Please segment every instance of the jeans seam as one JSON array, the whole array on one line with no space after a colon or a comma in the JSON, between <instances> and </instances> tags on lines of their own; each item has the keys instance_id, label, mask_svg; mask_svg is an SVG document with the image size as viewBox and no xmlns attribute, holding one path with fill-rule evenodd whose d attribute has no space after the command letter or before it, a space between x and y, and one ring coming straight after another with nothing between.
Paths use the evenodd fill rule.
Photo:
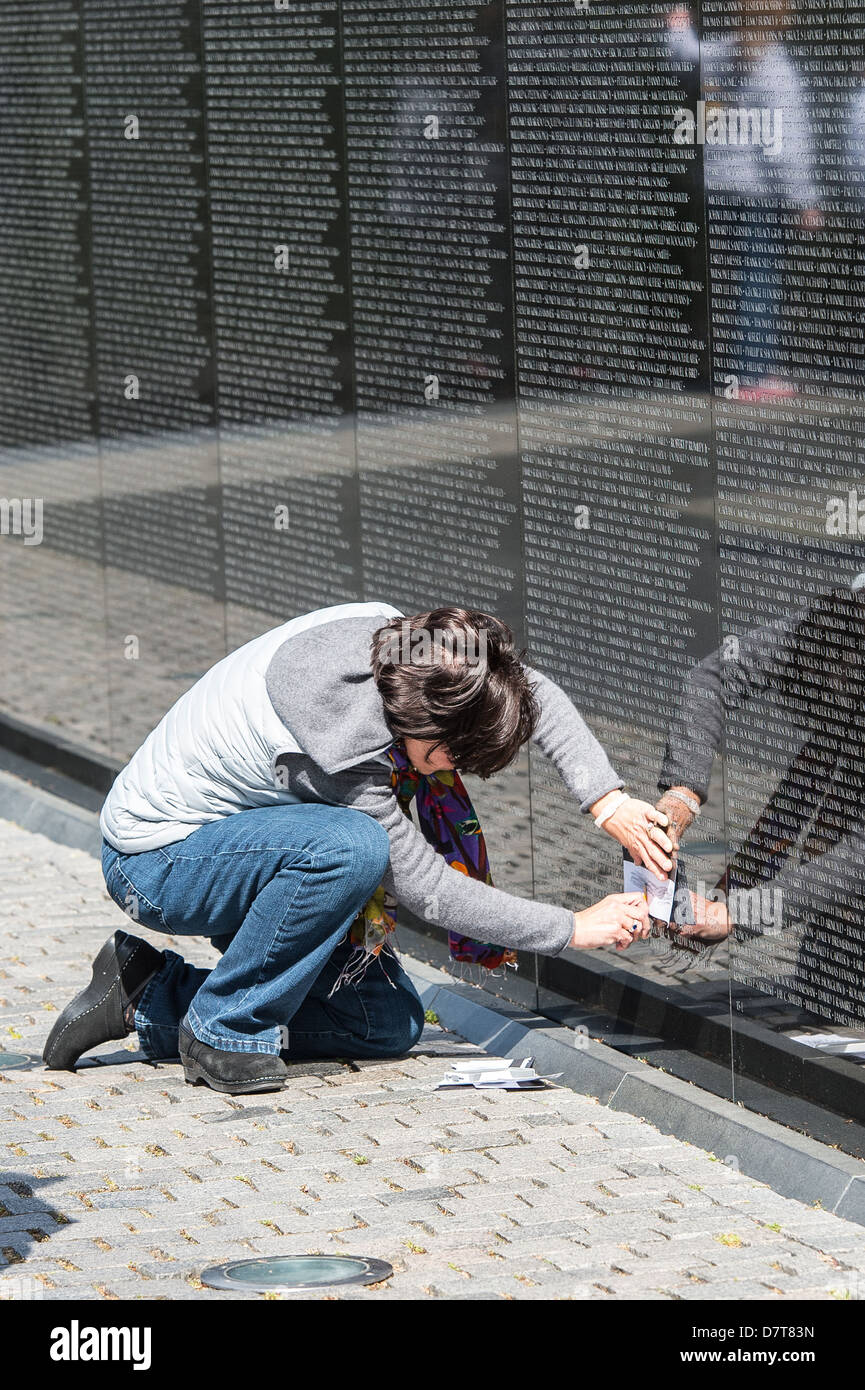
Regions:
<instances>
[{"instance_id":1,"label":"jeans seam","mask_svg":"<svg viewBox=\"0 0 865 1390\"><path fill-rule=\"evenodd\" d=\"M275 845L262 845L250 846L240 849L220 850L202 854L180 854L166 857L172 865L180 861L195 862L250 854L257 855L264 853L294 853L290 846L279 844ZM302 850L297 852L297 863L293 863L290 867L299 867L304 863L309 867L315 867L322 858L327 856L327 850L318 853Z\"/></svg>"}]
</instances>

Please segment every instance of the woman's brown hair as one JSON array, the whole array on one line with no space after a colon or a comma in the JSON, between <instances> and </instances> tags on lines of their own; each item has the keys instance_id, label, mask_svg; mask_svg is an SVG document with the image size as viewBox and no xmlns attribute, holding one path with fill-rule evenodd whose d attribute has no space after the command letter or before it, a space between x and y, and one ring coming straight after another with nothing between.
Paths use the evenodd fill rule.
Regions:
<instances>
[{"instance_id":1,"label":"woman's brown hair","mask_svg":"<svg viewBox=\"0 0 865 1390\"><path fill-rule=\"evenodd\" d=\"M444 607L409 617L393 619L375 632L372 644L372 672L382 698L387 722L395 738L409 737L442 745L458 769L486 778L510 764L537 724L539 708L508 626L481 611Z\"/></svg>"}]
</instances>

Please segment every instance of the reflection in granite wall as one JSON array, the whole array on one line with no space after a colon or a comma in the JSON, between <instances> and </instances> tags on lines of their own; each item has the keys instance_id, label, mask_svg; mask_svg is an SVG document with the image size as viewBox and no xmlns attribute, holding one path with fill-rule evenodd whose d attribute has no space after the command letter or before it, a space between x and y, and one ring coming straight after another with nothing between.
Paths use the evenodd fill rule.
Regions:
<instances>
[{"instance_id":1,"label":"reflection in granite wall","mask_svg":"<svg viewBox=\"0 0 865 1390\"><path fill-rule=\"evenodd\" d=\"M463 0L411 14L385 0L343 0L343 19L360 513L365 588L372 594L384 585L395 604L416 612L443 602L459 602L497 612L519 630L522 626L518 464L514 399L502 4Z\"/></svg>"},{"instance_id":2,"label":"reflection in granite wall","mask_svg":"<svg viewBox=\"0 0 865 1390\"><path fill-rule=\"evenodd\" d=\"M722 644L715 698L723 701L729 831L734 852L726 888L742 899L730 955L734 978L841 1024L865 1024L862 965L865 942L865 870L862 781L865 770L862 713L865 549L851 496L861 475L865 445L863 402L863 155L865 76L862 9L845 5L781 6L771 26L757 4L738 7L704 0L701 57L705 96L725 109L760 109L760 144L706 146L706 192L712 295L714 429L718 475Z\"/></svg>"},{"instance_id":3,"label":"reflection in granite wall","mask_svg":"<svg viewBox=\"0 0 865 1390\"><path fill-rule=\"evenodd\" d=\"M641 796L655 797L670 711L689 665L717 642L713 462L711 449L705 297L705 250L700 149L671 140L675 112L697 95L698 57L680 63L669 50L666 12L657 5L544 6L512 4L508 44L519 423L522 462L527 627L533 655L588 715L626 782ZM614 844L588 824L574 825L573 805L552 769L535 762L535 869L538 892L575 905L621 886L621 863ZM715 812L711 834L721 831Z\"/></svg>"},{"instance_id":4,"label":"reflection in granite wall","mask_svg":"<svg viewBox=\"0 0 865 1390\"><path fill-rule=\"evenodd\" d=\"M195 7L186 0L160 0L143 8L133 0L83 0L85 103L90 191L90 244L95 403L100 453L111 752L120 757L150 732L153 704L170 705L198 674L224 654L218 478L215 431L209 252L199 25ZM172 600L166 603L162 585L167 579L173 586Z\"/></svg>"},{"instance_id":5,"label":"reflection in granite wall","mask_svg":"<svg viewBox=\"0 0 865 1390\"><path fill-rule=\"evenodd\" d=\"M338 41L339 11L333 0L280 8L265 0L203 0L210 203L211 215L228 645L231 649L291 614L361 597L353 430L351 426L352 378L342 95Z\"/></svg>"},{"instance_id":6,"label":"reflection in granite wall","mask_svg":"<svg viewBox=\"0 0 865 1390\"><path fill-rule=\"evenodd\" d=\"M685 840L677 929L618 960L636 979L674 981L695 997L798 1031L863 1025L865 520L862 369L865 248L865 17L861 4L804 0L491 0L450 0L420 9L388 0L157 0L143 10L127 0L9 0L0 14L0 156L7 195L0 213L0 575L3 712L101 757L122 761L180 692L229 648L301 611L333 602L382 596L408 609L459 600L498 612L577 702L636 793L655 798L660 784L686 787L704 803ZM565 796L554 769L533 755L477 796L489 822L497 881L577 907L621 885L618 853ZM700 922L706 896L728 909Z\"/></svg>"},{"instance_id":7,"label":"reflection in granite wall","mask_svg":"<svg viewBox=\"0 0 865 1390\"><path fill-rule=\"evenodd\" d=\"M107 745L109 714L105 643L100 465L93 395L92 282L89 257L90 181L84 110L81 15L73 0L48 0L36 10L26 3L4 5L0 13L0 161L4 194L0 217L0 456L3 513L0 519L0 595L2 606L0 689L6 710L85 744Z\"/></svg>"}]
</instances>

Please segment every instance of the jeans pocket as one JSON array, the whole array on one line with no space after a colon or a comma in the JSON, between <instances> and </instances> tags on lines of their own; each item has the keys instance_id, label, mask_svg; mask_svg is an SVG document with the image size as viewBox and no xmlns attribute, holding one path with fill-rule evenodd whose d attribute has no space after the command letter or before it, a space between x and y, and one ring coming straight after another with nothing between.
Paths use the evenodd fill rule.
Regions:
<instances>
[{"instance_id":1,"label":"jeans pocket","mask_svg":"<svg viewBox=\"0 0 865 1390\"><path fill-rule=\"evenodd\" d=\"M166 933L170 930L162 910L142 889L136 886L125 871L125 866L133 856L120 856L108 869L105 876L107 891L113 900L135 924Z\"/></svg>"}]
</instances>

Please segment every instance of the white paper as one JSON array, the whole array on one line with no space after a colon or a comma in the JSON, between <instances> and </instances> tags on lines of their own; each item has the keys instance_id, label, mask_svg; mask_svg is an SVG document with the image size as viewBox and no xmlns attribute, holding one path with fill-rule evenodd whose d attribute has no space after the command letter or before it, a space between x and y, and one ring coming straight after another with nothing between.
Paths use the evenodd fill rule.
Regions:
<instances>
[{"instance_id":1,"label":"white paper","mask_svg":"<svg viewBox=\"0 0 865 1390\"><path fill-rule=\"evenodd\" d=\"M452 1063L452 1070L461 1073L484 1073L493 1070L499 1070L504 1067L510 1069L517 1067L522 1070L533 1068L533 1058L529 1057L523 1059L518 1063L509 1059L501 1059L489 1057L475 1057L467 1059L458 1060Z\"/></svg>"},{"instance_id":2,"label":"white paper","mask_svg":"<svg viewBox=\"0 0 865 1390\"><path fill-rule=\"evenodd\" d=\"M676 878L675 874L666 880L660 879L644 866L636 864L626 857L623 861L623 872L624 892L639 892L646 900L650 917L657 918L668 924L672 916L674 901Z\"/></svg>"},{"instance_id":3,"label":"white paper","mask_svg":"<svg viewBox=\"0 0 865 1390\"><path fill-rule=\"evenodd\" d=\"M453 1063L451 1069L437 1085L435 1089L467 1087L482 1089L505 1089L510 1090L543 1088L547 1079L539 1075L532 1066L533 1058L526 1058L518 1063L506 1059L490 1058L473 1058Z\"/></svg>"}]
</instances>

